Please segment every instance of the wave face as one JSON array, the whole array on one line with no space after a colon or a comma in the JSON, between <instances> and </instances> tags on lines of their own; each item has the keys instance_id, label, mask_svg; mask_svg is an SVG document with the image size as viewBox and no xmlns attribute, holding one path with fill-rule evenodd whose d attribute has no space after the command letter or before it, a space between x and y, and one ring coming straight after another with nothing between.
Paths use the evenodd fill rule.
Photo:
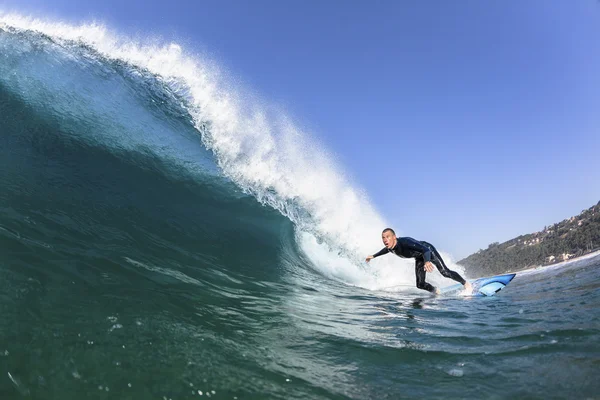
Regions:
<instances>
[{"instance_id":1,"label":"wave face","mask_svg":"<svg viewBox=\"0 0 600 400\"><path fill-rule=\"evenodd\" d=\"M364 257L382 246L378 237L386 224L373 208L363 191L355 187L335 164L334 159L313 137L297 128L286 115L255 96L235 87L214 64L188 54L177 44L139 44L110 33L106 28L96 25L73 26L36 20L5 14L3 47L15 62L3 65L4 86L23 101L34 104L38 113L64 120L66 135L98 146L107 150L149 154L200 180L207 171L234 183L243 192L284 215L294 224L300 245L319 271L327 276L360 286L375 288L385 284L405 284L413 281L411 273L400 272L388 262L379 263L374 271L365 272L361 262Z\"/></svg>"},{"instance_id":2,"label":"wave face","mask_svg":"<svg viewBox=\"0 0 600 400\"><path fill-rule=\"evenodd\" d=\"M221 398L338 398L458 397L477 396L476 385L505 389L503 381L515 373L510 361L556 357L546 339L573 340L562 349L573 357L599 341L592 319L582 319L576 327L533 324L514 307L535 310L548 299L542 286L535 286L541 297L527 297L527 305L498 296L498 302L472 304L461 299L433 299L414 289L413 263L386 256L366 268L361 260L381 247L379 235L385 224L366 196L335 163L332 155L276 108L233 84L215 65L189 53L176 44L135 43L96 24L76 26L0 14L0 283L0 309L6 323L0 326L1 397L62 398L176 398L203 395ZM567 393L561 382L576 382L581 393L596 393L580 372L559 379L547 373L546 393ZM523 397L527 384L516 383L510 394ZM588 284L595 285L599 277L594 269L585 271ZM498 308L504 313L487 320L480 315ZM456 377L464 374L477 383L468 387ZM511 325L512 334L498 335L503 324ZM593 362L584 357L580 365L593 371ZM525 333L531 329L548 332L535 337ZM496 371L488 359L496 357L501 367ZM598 305L598 295L581 301ZM425 385L421 380L425 372L433 383ZM449 283L434 274L432 283ZM516 280L515 293L526 293Z\"/></svg>"}]
</instances>

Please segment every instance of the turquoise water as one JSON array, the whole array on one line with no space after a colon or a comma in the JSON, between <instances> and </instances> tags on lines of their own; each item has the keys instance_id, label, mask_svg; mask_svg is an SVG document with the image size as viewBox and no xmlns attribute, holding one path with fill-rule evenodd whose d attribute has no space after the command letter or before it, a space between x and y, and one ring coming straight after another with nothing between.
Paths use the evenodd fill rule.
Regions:
<instances>
[{"instance_id":1,"label":"turquoise water","mask_svg":"<svg viewBox=\"0 0 600 400\"><path fill-rule=\"evenodd\" d=\"M207 397L221 399L597 398L600 391L597 375L600 368L600 256L559 268L520 274L497 296L488 298L434 297L414 289L380 290L344 278L353 262L351 245L341 243L336 257L345 262L336 270L322 265L301 240L303 229L317 236L324 231L315 212L299 194L282 198L283 187L272 186L260 191L232 169L235 161L257 151L247 142L229 160L212 132L219 124L208 117L199 126L183 89L123 60L105 57L84 43L61 41L48 35L0 27L0 315L0 399L173 399ZM322 234L323 245L334 246L336 242Z\"/></svg>"}]
</instances>

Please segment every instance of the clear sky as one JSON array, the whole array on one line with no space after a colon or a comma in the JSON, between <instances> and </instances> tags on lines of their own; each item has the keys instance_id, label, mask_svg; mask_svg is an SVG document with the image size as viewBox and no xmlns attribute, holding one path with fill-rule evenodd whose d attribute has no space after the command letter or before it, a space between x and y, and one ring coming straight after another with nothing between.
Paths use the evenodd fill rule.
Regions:
<instances>
[{"instance_id":1,"label":"clear sky","mask_svg":"<svg viewBox=\"0 0 600 400\"><path fill-rule=\"evenodd\" d=\"M101 0L0 0L0 10L79 23L96 20L121 33L162 37L179 42L187 49L207 53L237 79L270 101L282 105L294 119L327 146L358 186L365 189L377 210L402 234L431 242L459 259L495 241L501 242L579 213L600 200L600 8L599 0L489 0L421 1L197 0Z\"/></svg>"}]
</instances>

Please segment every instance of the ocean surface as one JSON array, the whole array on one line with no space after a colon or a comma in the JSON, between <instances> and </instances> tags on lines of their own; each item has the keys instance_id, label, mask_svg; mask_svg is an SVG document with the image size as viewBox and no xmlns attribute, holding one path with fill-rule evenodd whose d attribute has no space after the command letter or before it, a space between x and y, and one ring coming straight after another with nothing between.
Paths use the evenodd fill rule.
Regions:
<instances>
[{"instance_id":1,"label":"ocean surface","mask_svg":"<svg viewBox=\"0 0 600 400\"><path fill-rule=\"evenodd\" d=\"M365 264L363 258L382 248L379 237L385 221L323 146L273 105L232 82L218 67L176 44L130 40L99 25L76 26L0 14L0 388L0 399L325 399L600 398L600 256L569 264L520 273L507 288L494 297L433 296L414 288L413 264L390 256ZM439 286L454 284L435 273L428 279Z\"/></svg>"}]
</instances>

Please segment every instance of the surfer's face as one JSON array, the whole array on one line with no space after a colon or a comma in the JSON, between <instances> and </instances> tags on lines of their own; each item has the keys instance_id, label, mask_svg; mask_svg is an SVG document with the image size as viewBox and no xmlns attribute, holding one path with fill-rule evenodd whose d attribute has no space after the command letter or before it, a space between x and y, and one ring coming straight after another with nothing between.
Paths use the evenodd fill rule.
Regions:
<instances>
[{"instance_id":1,"label":"surfer's face","mask_svg":"<svg viewBox=\"0 0 600 400\"><path fill-rule=\"evenodd\" d=\"M385 231L382 235L382 240L385 246L389 249L393 248L396 244L397 240L395 235L390 231Z\"/></svg>"}]
</instances>

